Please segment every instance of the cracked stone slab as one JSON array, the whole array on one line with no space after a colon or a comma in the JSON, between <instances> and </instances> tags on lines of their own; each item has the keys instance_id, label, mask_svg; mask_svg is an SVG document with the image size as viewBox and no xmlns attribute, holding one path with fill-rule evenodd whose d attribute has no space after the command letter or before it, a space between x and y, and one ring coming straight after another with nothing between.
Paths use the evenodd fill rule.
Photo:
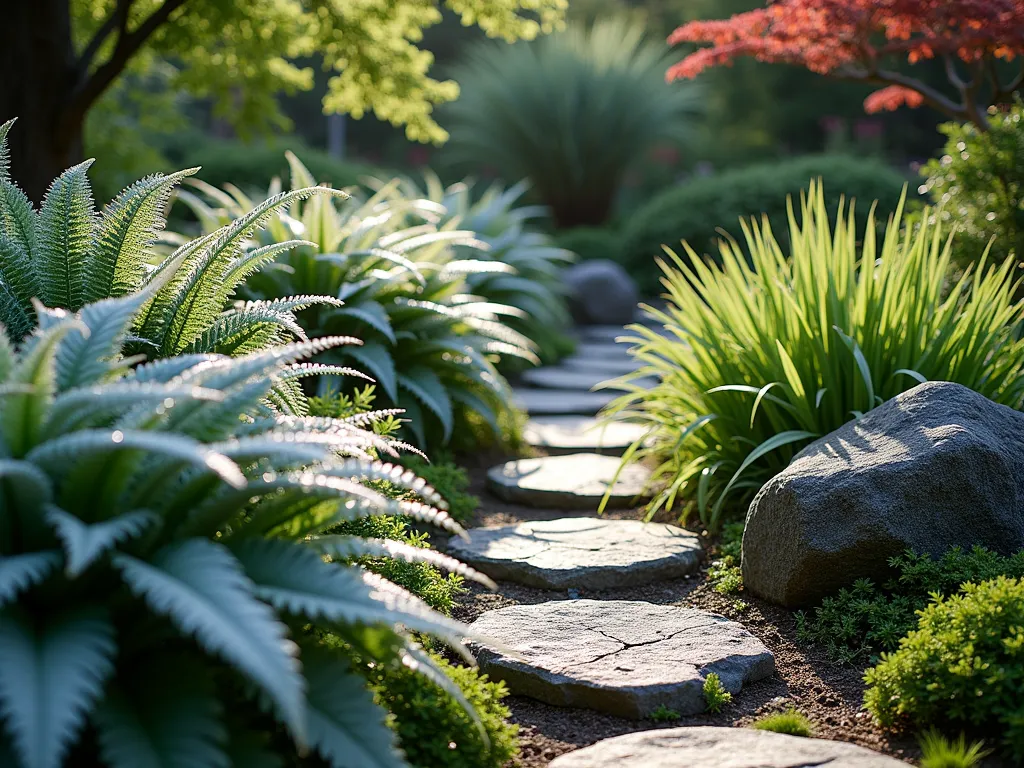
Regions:
<instances>
[{"instance_id":1,"label":"cracked stone slab","mask_svg":"<svg viewBox=\"0 0 1024 768\"><path fill-rule=\"evenodd\" d=\"M526 443L555 454L581 452L620 455L635 441L642 438L645 431L642 425L628 422L602 422L592 416L558 416L538 417L528 420L523 435Z\"/></svg>"},{"instance_id":2,"label":"cracked stone slab","mask_svg":"<svg viewBox=\"0 0 1024 768\"><path fill-rule=\"evenodd\" d=\"M541 508L595 510L611 485L608 508L628 508L645 497L649 470L642 465L632 464L625 467L612 484L621 462L618 457L586 453L513 460L491 468L487 474L489 490L501 499L511 502Z\"/></svg>"},{"instance_id":3,"label":"cracked stone slab","mask_svg":"<svg viewBox=\"0 0 1024 768\"><path fill-rule=\"evenodd\" d=\"M522 380L531 386L540 388L583 391L588 391L601 384L616 379L618 375L610 375L599 370L591 371L576 370L567 366L548 366L525 371L522 375ZM632 381L632 383L647 387L653 386L655 382L651 377ZM621 390L613 388L608 391L616 394L621 394Z\"/></svg>"},{"instance_id":4,"label":"cracked stone slab","mask_svg":"<svg viewBox=\"0 0 1024 768\"><path fill-rule=\"evenodd\" d=\"M697 535L676 526L630 520L573 517L544 521L523 522L516 525L471 529L469 542L453 536L448 543L449 553L495 579L541 588L560 589L572 588L597 589L638 585L683 576L696 570L704 553Z\"/></svg>"},{"instance_id":5,"label":"cracked stone slab","mask_svg":"<svg viewBox=\"0 0 1024 768\"><path fill-rule=\"evenodd\" d=\"M702 691L705 675L715 672L727 690L736 695L744 685L774 674L774 657L764 644L736 622L697 609L635 601L591 600L569 600L507 607L484 613L470 626L474 634L498 640L506 650L495 650L484 645L473 647L482 671L494 678L503 679L514 694L529 696L556 706L588 708L631 719L641 719L663 706L685 715L698 714L706 709Z\"/></svg>"},{"instance_id":6,"label":"cracked stone slab","mask_svg":"<svg viewBox=\"0 0 1024 768\"><path fill-rule=\"evenodd\" d=\"M595 392L540 389L514 389L513 394L514 405L532 415L595 415L622 392L605 391Z\"/></svg>"},{"instance_id":7,"label":"cracked stone slab","mask_svg":"<svg viewBox=\"0 0 1024 768\"><path fill-rule=\"evenodd\" d=\"M604 740L579 750L560 756L550 763L550 768L680 768L684 766L698 768L906 768L906 763L853 744L819 739L806 738L746 728L696 726L642 731Z\"/></svg>"}]
</instances>

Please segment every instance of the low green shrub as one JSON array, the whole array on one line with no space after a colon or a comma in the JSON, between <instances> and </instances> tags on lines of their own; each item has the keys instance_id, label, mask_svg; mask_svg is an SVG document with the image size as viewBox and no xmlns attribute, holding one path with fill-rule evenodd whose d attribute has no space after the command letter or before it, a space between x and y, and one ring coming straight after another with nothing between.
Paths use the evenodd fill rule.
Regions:
<instances>
[{"instance_id":1,"label":"low green shrub","mask_svg":"<svg viewBox=\"0 0 1024 768\"><path fill-rule=\"evenodd\" d=\"M918 627L903 639L895 652L883 654L878 665L865 672L865 706L883 726L910 724L916 727L966 728L971 732L999 740L1017 760L1024 759L1024 631L1024 580L1003 577L964 586L961 594L938 598L920 612Z\"/></svg>"},{"instance_id":2,"label":"low green shrub","mask_svg":"<svg viewBox=\"0 0 1024 768\"><path fill-rule=\"evenodd\" d=\"M1016 408L1024 404L1024 341L1014 338L1012 326L1023 310L1013 297L1013 262L983 267L948 285L949 246L938 227L924 226L904 237L899 210L879 240L869 217L860 243L854 216L843 208L833 224L823 188L815 182L799 206L802 222L792 213L790 245L784 250L768 227L744 224L744 249L736 242L720 242L721 267L675 257L662 265L668 290L666 309L644 308L665 330L634 324L632 354L644 365L625 380L655 378L653 388L634 383L608 408L607 416L635 420L646 427L643 436L624 454L624 463L644 458L655 462L650 486L656 491L648 513L679 507L684 519L695 510L710 531L745 508L745 502L805 445L924 380L959 382L993 400Z\"/></svg>"},{"instance_id":3,"label":"low green shrub","mask_svg":"<svg viewBox=\"0 0 1024 768\"><path fill-rule=\"evenodd\" d=\"M738 239L742 238L741 218L767 216L779 241L784 243L787 231L787 197L800 194L812 179L821 179L829 193L824 200L830 216L837 211L841 194L857 202L858 224L865 222L871 202L878 201L877 218L882 221L897 208L907 178L878 160L834 155L813 155L792 159L762 163L705 177L697 177L655 195L626 218L622 234L622 255L618 260L647 288L656 288L659 274L654 258L664 256L663 245L678 252L684 240L698 256L717 253L716 244L723 230Z\"/></svg>"},{"instance_id":4,"label":"low green shrub","mask_svg":"<svg viewBox=\"0 0 1024 768\"><path fill-rule=\"evenodd\" d=\"M916 626L918 612L926 607L933 595L954 595L964 583L988 580L999 576L1024 577L1024 551L1008 558L979 546L969 551L954 547L938 559L909 552L889 560L895 576L881 587L870 580L861 580L824 601L812 613L797 613L798 637L803 641L821 645L833 660L847 662L897 648L901 639Z\"/></svg>"},{"instance_id":5,"label":"low green shrub","mask_svg":"<svg viewBox=\"0 0 1024 768\"><path fill-rule=\"evenodd\" d=\"M706 676L702 687L702 691L707 711L713 714L717 714L727 705L732 701L732 694L727 691L722 684L718 674L712 672Z\"/></svg>"},{"instance_id":6,"label":"low green shrub","mask_svg":"<svg viewBox=\"0 0 1024 768\"><path fill-rule=\"evenodd\" d=\"M466 470L458 466L449 454L441 452L436 454L433 462L429 462L421 457L411 456L403 458L403 465L428 481L449 504L448 511L449 515L458 522L465 524L469 522L479 505L479 498L468 493L470 482Z\"/></svg>"},{"instance_id":7,"label":"low green shrub","mask_svg":"<svg viewBox=\"0 0 1024 768\"><path fill-rule=\"evenodd\" d=\"M921 768L976 768L989 753L984 746L984 742L980 741L968 743L965 735L961 733L956 739L948 739L935 729L929 729L920 738L922 753L920 764Z\"/></svg>"},{"instance_id":8,"label":"low green shrub","mask_svg":"<svg viewBox=\"0 0 1024 768\"><path fill-rule=\"evenodd\" d=\"M999 259L1013 252L1020 261L1024 256L1024 106L1019 102L1006 111L991 108L987 131L982 131L973 123L946 123L939 128L948 139L942 156L929 162L921 169L925 180L919 191L928 194L934 204L941 207L941 221L959 226L961 231L954 249L954 261L962 268L978 262L993 237L992 252Z\"/></svg>"},{"instance_id":9,"label":"low green shrub","mask_svg":"<svg viewBox=\"0 0 1024 768\"><path fill-rule=\"evenodd\" d=\"M659 723L674 722L682 718L679 712L660 704L655 710L648 715L648 719L654 722Z\"/></svg>"},{"instance_id":10,"label":"low green shrub","mask_svg":"<svg viewBox=\"0 0 1024 768\"><path fill-rule=\"evenodd\" d=\"M755 721L751 726L755 729L802 737L812 737L814 729L813 725L807 717L795 709L791 708L783 712L767 715Z\"/></svg>"}]
</instances>

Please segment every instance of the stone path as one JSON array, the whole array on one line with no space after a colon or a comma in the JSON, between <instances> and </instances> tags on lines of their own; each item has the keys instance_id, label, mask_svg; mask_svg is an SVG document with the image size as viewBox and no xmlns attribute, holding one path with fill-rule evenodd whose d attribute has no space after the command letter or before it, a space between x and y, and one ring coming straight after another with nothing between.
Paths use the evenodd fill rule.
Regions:
<instances>
[{"instance_id":1,"label":"stone path","mask_svg":"<svg viewBox=\"0 0 1024 768\"><path fill-rule=\"evenodd\" d=\"M676 526L630 520L575 517L544 521L524 522L515 525L474 529L468 542L455 536L448 542L449 553L495 579L546 589L597 589L648 584L655 581L681 577L694 571L699 567L703 552L699 536Z\"/></svg>"},{"instance_id":2,"label":"stone path","mask_svg":"<svg viewBox=\"0 0 1024 768\"><path fill-rule=\"evenodd\" d=\"M855 745L827 740L806 738L743 728L703 727L681 727L633 733L605 740L557 758L550 764L550 768L808 768L815 766L831 768L906 768L906 763Z\"/></svg>"},{"instance_id":3,"label":"stone path","mask_svg":"<svg viewBox=\"0 0 1024 768\"><path fill-rule=\"evenodd\" d=\"M738 623L699 610L634 601L568 600L528 605L514 605L485 613L470 626L475 634L497 639L505 649L499 651L484 645L474 647L482 672L506 682L512 692L560 706L586 707L626 718L641 719L663 706L686 716L704 711L703 683L707 673L717 673L726 689L735 695L746 684L774 674L774 658L765 646Z\"/></svg>"},{"instance_id":4,"label":"stone path","mask_svg":"<svg viewBox=\"0 0 1024 768\"><path fill-rule=\"evenodd\" d=\"M633 600L572 599L543 602L522 601L523 589L557 590L578 599L578 590L638 589L652 582L685 576L698 569L703 553L699 536L674 526L593 516L618 469L622 453L645 433L639 424L601 421L594 416L620 392L607 390L589 391L597 384L637 370L639 365L614 338L632 335L623 329L598 326L581 330L576 353L555 366L526 372L513 397L531 417L523 433L528 444L547 455L510 461L487 470L487 489L492 495L548 518L555 509L584 511L589 515L538 520L516 513L513 524L472 529L468 542L452 537L447 551L500 582L519 584L505 593L520 596L513 604L479 614L471 626L478 643L472 648L486 674L505 681L512 693L559 706L586 708L639 721L662 707L686 716L704 712L703 684L708 673L717 673L726 689L736 696L746 684L774 675L776 661L766 646L739 623L698 609ZM643 731L602 741L554 759L550 768L799 768L828 764L829 768L894 768L904 763L849 744L793 737L741 728L686 727ZM609 507L631 508L646 491L649 469L633 464L620 473L609 500Z\"/></svg>"},{"instance_id":5,"label":"stone path","mask_svg":"<svg viewBox=\"0 0 1024 768\"><path fill-rule=\"evenodd\" d=\"M613 481L621 463L618 457L586 453L514 460L488 470L488 489L501 499L514 503L543 508L595 510L610 486L611 492L608 503L608 508L623 508L635 506L635 501L644 494L649 471L641 465L630 465L621 471L613 486Z\"/></svg>"},{"instance_id":6,"label":"stone path","mask_svg":"<svg viewBox=\"0 0 1024 768\"><path fill-rule=\"evenodd\" d=\"M620 455L634 442L643 437L644 429L641 425L623 422L602 422L592 416L558 416L536 417L527 422L523 436L528 445L540 448L550 454L574 453L578 452Z\"/></svg>"}]
</instances>

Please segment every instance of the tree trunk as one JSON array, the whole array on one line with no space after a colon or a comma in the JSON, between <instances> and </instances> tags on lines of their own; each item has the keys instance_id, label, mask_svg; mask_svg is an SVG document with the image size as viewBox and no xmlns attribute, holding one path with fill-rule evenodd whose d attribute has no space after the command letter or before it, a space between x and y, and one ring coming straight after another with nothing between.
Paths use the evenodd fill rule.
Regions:
<instances>
[{"instance_id":1,"label":"tree trunk","mask_svg":"<svg viewBox=\"0 0 1024 768\"><path fill-rule=\"evenodd\" d=\"M18 0L5 4L3 21L0 25L0 123L14 117L19 118L8 138L12 162L12 177L35 202L40 201L52 180L64 170L82 159L82 118L69 114L67 106L79 77L72 40L69 0Z\"/></svg>"}]
</instances>

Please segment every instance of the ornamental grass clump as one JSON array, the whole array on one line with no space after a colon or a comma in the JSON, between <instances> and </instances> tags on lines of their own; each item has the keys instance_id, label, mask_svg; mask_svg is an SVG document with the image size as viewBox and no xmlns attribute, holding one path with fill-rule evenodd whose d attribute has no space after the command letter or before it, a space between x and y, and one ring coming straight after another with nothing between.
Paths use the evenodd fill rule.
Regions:
<instances>
[{"instance_id":1,"label":"ornamental grass clump","mask_svg":"<svg viewBox=\"0 0 1024 768\"><path fill-rule=\"evenodd\" d=\"M643 459L655 462L651 483L658 489L648 513L677 509L685 519L695 510L706 527L716 529L726 517L736 514L765 481L784 468L799 449L916 384L934 379L960 383L999 403L1018 408L1024 398L1024 343L1011 330L1021 316L1021 304L1014 300L1013 262L990 264L985 260L949 285L950 239L933 223L903 231L900 205L879 240L871 215L859 237L852 208L841 205L832 226L820 184L812 183L797 210L789 209L789 249L783 251L766 220L743 222L744 245L728 238L720 242L720 267L704 262L686 245L689 262L667 249L668 259L661 262L668 303L664 311L644 307L664 331L634 325L631 354L645 365L619 382L630 389L610 406L609 417L635 419L646 426L645 434L626 452L623 463ZM658 384L648 390L631 381L654 376Z\"/></svg>"}]
</instances>

